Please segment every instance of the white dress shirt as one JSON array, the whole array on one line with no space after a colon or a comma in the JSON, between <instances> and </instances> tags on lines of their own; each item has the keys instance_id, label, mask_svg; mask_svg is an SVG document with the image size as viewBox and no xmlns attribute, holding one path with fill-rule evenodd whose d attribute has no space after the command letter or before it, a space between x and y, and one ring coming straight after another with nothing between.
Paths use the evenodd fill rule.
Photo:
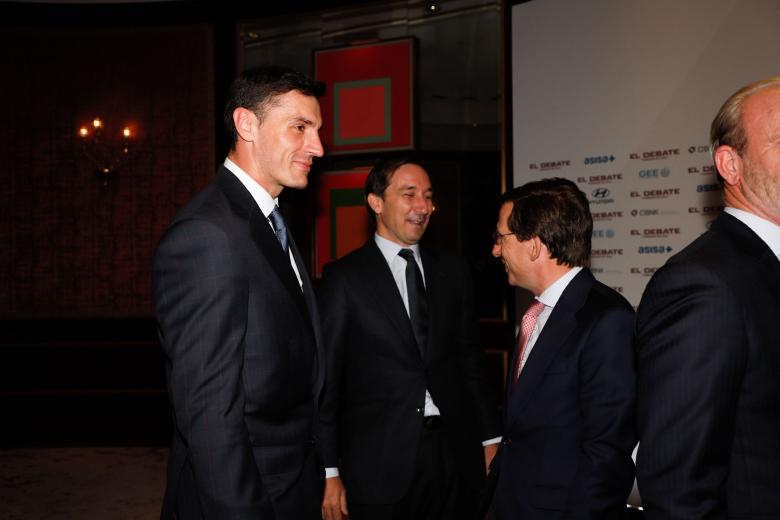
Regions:
<instances>
[{"instance_id":1,"label":"white dress shirt","mask_svg":"<svg viewBox=\"0 0 780 520\"><path fill-rule=\"evenodd\" d=\"M227 157L223 164L230 172L234 174L250 193L273 231L276 232L270 220L269 216L274 209L278 207L278 198L272 198L265 189L238 166ZM302 289L302 279L292 253L291 247L289 251L290 262L299 283Z\"/></svg>"},{"instance_id":2,"label":"white dress shirt","mask_svg":"<svg viewBox=\"0 0 780 520\"><path fill-rule=\"evenodd\" d=\"M536 299L545 305L545 307L538 317L523 354L520 365L520 370L522 370L535 344L555 306L566 288L572 280L583 268L581 267L574 267L559 278L552 284L540 295Z\"/></svg>"},{"instance_id":3,"label":"white dress shirt","mask_svg":"<svg viewBox=\"0 0 780 520\"><path fill-rule=\"evenodd\" d=\"M425 285L425 275L420 256L419 244L415 244L410 246L402 246L375 234L374 238L377 246L387 262L400 293L408 316L409 314L408 292L406 282L405 272L407 261L397 253L402 249L411 249L414 253L414 257L423 278L423 282ZM425 397L424 416L431 416L440 415L440 411L433 401L428 390L426 388Z\"/></svg>"},{"instance_id":4,"label":"white dress shirt","mask_svg":"<svg viewBox=\"0 0 780 520\"><path fill-rule=\"evenodd\" d=\"M774 254L780 259L780 226L774 223L746 211L730 207L725 207L724 212L736 218L746 225L762 239L769 247Z\"/></svg>"}]
</instances>

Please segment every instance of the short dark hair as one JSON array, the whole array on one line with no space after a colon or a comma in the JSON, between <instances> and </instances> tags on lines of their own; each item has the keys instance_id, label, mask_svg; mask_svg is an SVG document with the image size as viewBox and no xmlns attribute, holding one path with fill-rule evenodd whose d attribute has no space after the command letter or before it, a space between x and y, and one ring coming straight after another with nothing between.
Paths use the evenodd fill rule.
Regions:
<instances>
[{"instance_id":1,"label":"short dark hair","mask_svg":"<svg viewBox=\"0 0 780 520\"><path fill-rule=\"evenodd\" d=\"M364 200L369 214L374 221L377 217L368 203L368 195L373 194L383 198L384 193L391 182L393 174L402 166L408 164L412 164L424 169L421 162L411 157L403 157L397 158L383 159L376 163L369 173L366 179L364 193Z\"/></svg>"},{"instance_id":2,"label":"short dark hair","mask_svg":"<svg viewBox=\"0 0 780 520\"><path fill-rule=\"evenodd\" d=\"M510 231L521 240L527 240L537 235L557 262L572 267L589 265L593 222L586 195L572 181L561 178L549 178L527 183L502 194L501 204L512 203L512 209L507 223Z\"/></svg>"},{"instance_id":3,"label":"short dark hair","mask_svg":"<svg viewBox=\"0 0 780 520\"><path fill-rule=\"evenodd\" d=\"M296 90L307 96L319 97L325 93L325 86L322 82L313 80L307 76L289 68L273 66L266 66L249 69L240 74L233 82L229 89L223 115L223 121L230 150L234 150L238 135L233 120L233 112L240 107L252 110L258 118L262 122L267 110L274 102L276 97L291 91Z\"/></svg>"}]
</instances>

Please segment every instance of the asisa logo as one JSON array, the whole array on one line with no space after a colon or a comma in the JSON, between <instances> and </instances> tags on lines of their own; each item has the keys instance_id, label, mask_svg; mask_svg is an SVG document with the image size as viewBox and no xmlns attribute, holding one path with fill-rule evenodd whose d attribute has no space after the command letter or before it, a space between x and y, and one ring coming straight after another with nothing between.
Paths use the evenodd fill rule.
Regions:
<instances>
[{"instance_id":1,"label":"asisa logo","mask_svg":"<svg viewBox=\"0 0 780 520\"><path fill-rule=\"evenodd\" d=\"M583 162L585 165L600 164L604 164L615 161L615 157L612 155L602 155L600 156L596 156L588 157L584 158Z\"/></svg>"},{"instance_id":2,"label":"asisa logo","mask_svg":"<svg viewBox=\"0 0 780 520\"><path fill-rule=\"evenodd\" d=\"M672 248L670 246L658 245L652 246L641 246L637 249L639 254L667 254L672 252Z\"/></svg>"}]
</instances>

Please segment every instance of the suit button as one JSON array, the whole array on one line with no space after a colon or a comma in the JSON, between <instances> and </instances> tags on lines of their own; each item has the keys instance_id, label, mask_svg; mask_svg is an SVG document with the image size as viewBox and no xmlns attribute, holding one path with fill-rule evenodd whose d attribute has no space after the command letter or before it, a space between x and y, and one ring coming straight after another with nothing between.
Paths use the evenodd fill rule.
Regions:
<instances>
[{"instance_id":1,"label":"suit button","mask_svg":"<svg viewBox=\"0 0 780 520\"><path fill-rule=\"evenodd\" d=\"M419 414L423 414L423 408L418 408L414 411Z\"/></svg>"},{"instance_id":2,"label":"suit button","mask_svg":"<svg viewBox=\"0 0 780 520\"><path fill-rule=\"evenodd\" d=\"M503 446L507 446L507 447L512 444L512 438L510 437L504 437L501 443Z\"/></svg>"}]
</instances>

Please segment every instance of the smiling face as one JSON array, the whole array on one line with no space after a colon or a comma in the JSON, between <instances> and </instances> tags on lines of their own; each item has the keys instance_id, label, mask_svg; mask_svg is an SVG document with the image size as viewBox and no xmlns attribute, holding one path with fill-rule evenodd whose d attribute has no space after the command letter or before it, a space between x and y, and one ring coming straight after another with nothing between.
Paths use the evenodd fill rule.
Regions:
<instances>
[{"instance_id":1,"label":"smiling face","mask_svg":"<svg viewBox=\"0 0 780 520\"><path fill-rule=\"evenodd\" d=\"M430 180L424 169L415 164L403 164L392 175L390 182L381 197L374 194L368 195L368 202L371 208L376 215L377 233L384 238L403 246L408 246L418 243L422 237L428 225L430 216L433 210L432 191Z\"/></svg>"},{"instance_id":2,"label":"smiling face","mask_svg":"<svg viewBox=\"0 0 780 520\"><path fill-rule=\"evenodd\" d=\"M294 90L278 96L269 105L265 111L262 122L255 117L252 123L255 137L252 147L251 171L247 172L274 198L286 187L299 189L306 187L313 157L322 157L323 149L318 133L322 123L319 104L315 97Z\"/></svg>"}]
</instances>

